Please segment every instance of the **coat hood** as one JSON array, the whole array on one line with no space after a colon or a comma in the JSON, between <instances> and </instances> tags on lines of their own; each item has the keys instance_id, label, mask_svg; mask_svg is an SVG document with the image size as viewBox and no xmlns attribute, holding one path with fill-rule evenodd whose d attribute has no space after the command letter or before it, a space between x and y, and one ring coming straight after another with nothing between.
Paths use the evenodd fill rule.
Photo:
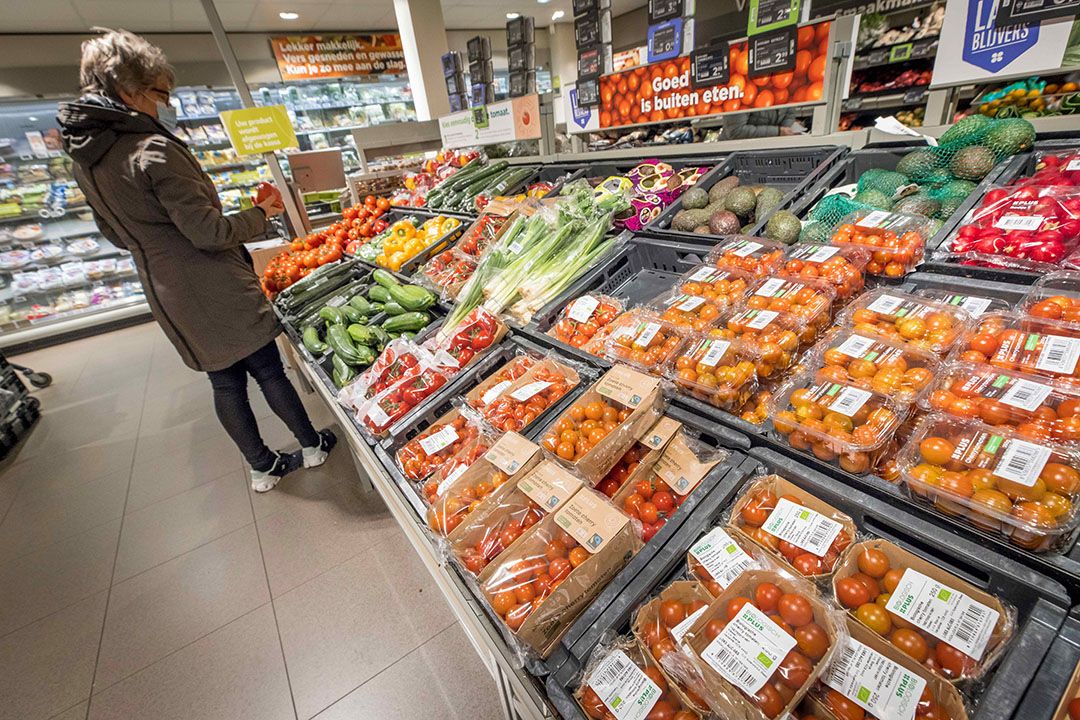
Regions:
<instances>
[{"instance_id":1,"label":"coat hood","mask_svg":"<svg viewBox=\"0 0 1080 720\"><path fill-rule=\"evenodd\" d=\"M162 134L181 142L150 116L127 107L120 103L100 95L85 95L76 101L61 103L57 117L65 150L77 162L86 166L92 166L104 156L122 134L138 134L145 135Z\"/></svg>"}]
</instances>

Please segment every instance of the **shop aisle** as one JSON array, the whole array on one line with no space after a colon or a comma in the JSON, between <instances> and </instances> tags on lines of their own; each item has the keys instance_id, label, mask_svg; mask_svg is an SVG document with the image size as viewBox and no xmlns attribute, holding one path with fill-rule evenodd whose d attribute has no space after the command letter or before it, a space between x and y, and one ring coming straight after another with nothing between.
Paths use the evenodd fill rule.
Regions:
<instances>
[{"instance_id":1,"label":"shop aisle","mask_svg":"<svg viewBox=\"0 0 1080 720\"><path fill-rule=\"evenodd\" d=\"M0 701L0 720L145 720L410 719L499 718L494 685L427 573L375 492L362 495L348 450L341 444L323 468L299 471L266 495L251 493L242 459L214 419L208 380L184 367L156 324L146 324L18 357L18 361L53 374L56 384L40 392L44 416L19 453L0 468ZM256 392L252 400L268 440L278 447L296 445ZM330 421L316 399L308 405L318 427Z\"/></svg>"}]
</instances>

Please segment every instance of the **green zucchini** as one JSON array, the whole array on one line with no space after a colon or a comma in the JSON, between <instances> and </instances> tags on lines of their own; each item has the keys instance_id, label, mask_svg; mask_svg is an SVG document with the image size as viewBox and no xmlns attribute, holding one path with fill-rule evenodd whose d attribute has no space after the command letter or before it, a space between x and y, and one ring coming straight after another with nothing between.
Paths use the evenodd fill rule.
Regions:
<instances>
[{"instance_id":1,"label":"green zucchini","mask_svg":"<svg viewBox=\"0 0 1080 720\"><path fill-rule=\"evenodd\" d=\"M396 302L392 300L384 304L383 308L383 312L392 316L400 315L406 312L406 309Z\"/></svg>"},{"instance_id":2,"label":"green zucchini","mask_svg":"<svg viewBox=\"0 0 1080 720\"><path fill-rule=\"evenodd\" d=\"M321 341L317 328L313 325L307 325L302 332L302 343L309 353L315 356L321 355L328 349L328 345Z\"/></svg>"},{"instance_id":3,"label":"green zucchini","mask_svg":"<svg viewBox=\"0 0 1080 720\"><path fill-rule=\"evenodd\" d=\"M376 351L367 345L359 344L355 346L357 354L361 360L360 365L365 367L371 365L375 360L377 356Z\"/></svg>"},{"instance_id":4,"label":"green zucchini","mask_svg":"<svg viewBox=\"0 0 1080 720\"><path fill-rule=\"evenodd\" d=\"M385 303L391 299L387 288L381 285L376 284L369 289L367 294L367 298L370 302L377 303Z\"/></svg>"},{"instance_id":5,"label":"green zucchini","mask_svg":"<svg viewBox=\"0 0 1080 720\"><path fill-rule=\"evenodd\" d=\"M342 359L339 355L335 354L332 358L332 379L336 387L341 388L345 386L355 378L357 374L356 370Z\"/></svg>"},{"instance_id":6,"label":"green zucchini","mask_svg":"<svg viewBox=\"0 0 1080 720\"><path fill-rule=\"evenodd\" d=\"M374 329L368 326L360 324L352 324L347 327L348 334L355 344L371 346L377 343L378 336Z\"/></svg>"},{"instance_id":7,"label":"green zucchini","mask_svg":"<svg viewBox=\"0 0 1080 720\"><path fill-rule=\"evenodd\" d=\"M357 294L350 299L348 304L357 309L364 316L369 317L375 314L371 307L371 303L361 295Z\"/></svg>"},{"instance_id":8,"label":"green zucchini","mask_svg":"<svg viewBox=\"0 0 1080 720\"><path fill-rule=\"evenodd\" d=\"M436 298L433 293L424 288L413 285L398 285L387 288L392 300L406 310L411 311L425 310L435 304Z\"/></svg>"},{"instance_id":9,"label":"green zucchini","mask_svg":"<svg viewBox=\"0 0 1080 720\"><path fill-rule=\"evenodd\" d=\"M382 327L389 333L410 331L415 332L420 330L427 326L431 321L431 317L425 312L406 312L389 318L383 322Z\"/></svg>"},{"instance_id":10,"label":"green zucchini","mask_svg":"<svg viewBox=\"0 0 1080 720\"><path fill-rule=\"evenodd\" d=\"M318 316L325 321L329 325L340 324L344 322L344 314L340 308L328 306L325 306L318 311Z\"/></svg>"},{"instance_id":11,"label":"green zucchini","mask_svg":"<svg viewBox=\"0 0 1080 720\"><path fill-rule=\"evenodd\" d=\"M326 339L330 349L346 363L350 365L358 365L362 364L362 358L358 353L346 329L343 325L338 324L328 326L326 334Z\"/></svg>"},{"instance_id":12,"label":"green zucchini","mask_svg":"<svg viewBox=\"0 0 1080 720\"><path fill-rule=\"evenodd\" d=\"M372 278L379 286L389 289L400 285L399 281L387 271L380 268L373 271Z\"/></svg>"},{"instance_id":13,"label":"green zucchini","mask_svg":"<svg viewBox=\"0 0 1080 720\"><path fill-rule=\"evenodd\" d=\"M389 335L381 325L373 325L369 328L375 333L376 337L375 347L378 352L382 352L391 339Z\"/></svg>"},{"instance_id":14,"label":"green zucchini","mask_svg":"<svg viewBox=\"0 0 1080 720\"><path fill-rule=\"evenodd\" d=\"M362 323L366 321L367 316L358 309L350 304L346 303L339 308L348 323Z\"/></svg>"}]
</instances>

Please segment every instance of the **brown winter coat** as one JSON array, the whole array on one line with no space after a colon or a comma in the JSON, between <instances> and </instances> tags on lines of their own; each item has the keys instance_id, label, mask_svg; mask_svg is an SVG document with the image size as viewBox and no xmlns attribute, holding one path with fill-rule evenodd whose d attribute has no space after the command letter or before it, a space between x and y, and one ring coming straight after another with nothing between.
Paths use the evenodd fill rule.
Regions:
<instances>
[{"instance_id":1,"label":"brown winter coat","mask_svg":"<svg viewBox=\"0 0 1080 720\"><path fill-rule=\"evenodd\" d=\"M266 231L266 219L259 207L225 216L214 185L185 145L152 118L95 95L76 102L61 104L59 118L67 150L74 160L74 176L93 210L99 229L112 243L131 252L153 314L187 365L200 372L224 369L271 342L281 329L262 291L244 244Z\"/></svg>"}]
</instances>

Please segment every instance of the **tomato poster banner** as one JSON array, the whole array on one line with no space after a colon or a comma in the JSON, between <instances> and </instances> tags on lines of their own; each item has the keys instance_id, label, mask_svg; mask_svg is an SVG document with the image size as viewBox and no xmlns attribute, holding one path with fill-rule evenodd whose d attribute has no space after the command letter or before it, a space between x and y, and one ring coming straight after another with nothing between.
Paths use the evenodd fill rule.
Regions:
<instances>
[{"instance_id":1,"label":"tomato poster banner","mask_svg":"<svg viewBox=\"0 0 1080 720\"><path fill-rule=\"evenodd\" d=\"M402 74L406 72L404 53L399 35L395 33L379 34L347 35L276 36L269 39L283 81L339 78L380 74Z\"/></svg>"},{"instance_id":2,"label":"tomato poster banner","mask_svg":"<svg viewBox=\"0 0 1080 720\"><path fill-rule=\"evenodd\" d=\"M576 133L592 132L603 129L802 103L822 101L828 56L830 21L798 27L794 70L749 78L749 59L746 41L730 43L729 52L730 77L726 84L694 88L692 83L690 58L685 56L601 77L599 106L583 107L578 104L576 87L565 94L570 131Z\"/></svg>"}]
</instances>

